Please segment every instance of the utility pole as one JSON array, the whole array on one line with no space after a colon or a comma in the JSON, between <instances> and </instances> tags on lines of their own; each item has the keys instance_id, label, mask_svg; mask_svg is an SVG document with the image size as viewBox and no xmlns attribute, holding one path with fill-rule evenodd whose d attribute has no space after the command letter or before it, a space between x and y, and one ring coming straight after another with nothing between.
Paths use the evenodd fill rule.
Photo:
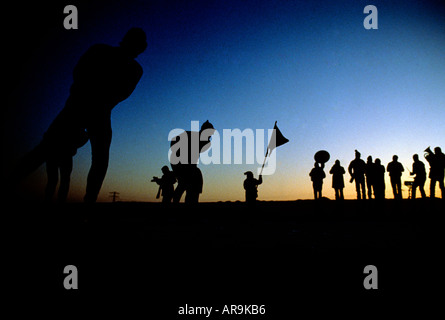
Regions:
<instances>
[{"instance_id":1,"label":"utility pole","mask_svg":"<svg viewBox=\"0 0 445 320\"><path fill-rule=\"evenodd\" d=\"M114 191L113 192L109 192L110 194L109 198L110 196L112 199L112 201L113 203L117 201L115 200L119 198L119 194L121 193Z\"/></svg>"}]
</instances>

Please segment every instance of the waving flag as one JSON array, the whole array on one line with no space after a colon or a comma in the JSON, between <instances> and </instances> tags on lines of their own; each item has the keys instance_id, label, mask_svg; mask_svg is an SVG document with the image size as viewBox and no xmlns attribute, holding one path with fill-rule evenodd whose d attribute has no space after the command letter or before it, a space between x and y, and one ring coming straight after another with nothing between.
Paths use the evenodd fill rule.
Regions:
<instances>
[{"instance_id":1,"label":"waving flag","mask_svg":"<svg viewBox=\"0 0 445 320\"><path fill-rule=\"evenodd\" d=\"M275 123L272 135L270 140L269 143L266 155L273 151L276 147L280 146L288 142L289 142L289 140L283 136L283 135L277 126L277 121L275 121Z\"/></svg>"},{"instance_id":2,"label":"waving flag","mask_svg":"<svg viewBox=\"0 0 445 320\"><path fill-rule=\"evenodd\" d=\"M289 140L283 136L283 135L277 126L277 121L275 121L275 124L273 130L272 135L269 142L265 157L260 173L261 176L261 174L265 165L267 157L275 148L289 142Z\"/></svg>"}]
</instances>

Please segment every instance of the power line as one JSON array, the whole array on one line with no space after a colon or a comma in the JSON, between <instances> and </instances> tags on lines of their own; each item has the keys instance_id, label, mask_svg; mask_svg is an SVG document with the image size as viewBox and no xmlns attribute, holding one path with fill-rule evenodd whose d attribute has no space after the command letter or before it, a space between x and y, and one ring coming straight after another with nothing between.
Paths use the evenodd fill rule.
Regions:
<instances>
[{"instance_id":1,"label":"power line","mask_svg":"<svg viewBox=\"0 0 445 320\"><path fill-rule=\"evenodd\" d=\"M110 196L112 199L113 204L119 197L119 194L121 193L114 191L113 192L109 192L110 194L109 198Z\"/></svg>"}]
</instances>

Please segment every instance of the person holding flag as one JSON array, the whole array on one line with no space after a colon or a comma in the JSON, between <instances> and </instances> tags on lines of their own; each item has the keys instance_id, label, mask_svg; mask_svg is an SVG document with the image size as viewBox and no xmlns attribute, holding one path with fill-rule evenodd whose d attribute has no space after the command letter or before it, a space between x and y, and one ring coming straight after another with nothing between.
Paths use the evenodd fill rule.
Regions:
<instances>
[{"instance_id":1,"label":"person holding flag","mask_svg":"<svg viewBox=\"0 0 445 320\"><path fill-rule=\"evenodd\" d=\"M259 175L259 179L255 179L253 173L250 171L248 171L244 173L246 175L246 179L244 181L243 186L245 190L246 203L249 205L252 205L256 203L256 200L258 196L258 192L257 189L258 185L262 184L262 175Z\"/></svg>"}]
</instances>

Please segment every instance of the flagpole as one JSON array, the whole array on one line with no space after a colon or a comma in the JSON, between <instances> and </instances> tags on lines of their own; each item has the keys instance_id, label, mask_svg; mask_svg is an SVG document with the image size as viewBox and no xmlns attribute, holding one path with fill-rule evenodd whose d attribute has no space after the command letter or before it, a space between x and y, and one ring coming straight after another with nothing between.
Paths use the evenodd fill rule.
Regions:
<instances>
[{"instance_id":1,"label":"flagpole","mask_svg":"<svg viewBox=\"0 0 445 320\"><path fill-rule=\"evenodd\" d=\"M264 167L265 165L266 160L269 152L269 148L268 148L265 156L261 170L259 175L261 175Z\"/></svg>"},{"instance_id":2,"label":"flagpole","mask_svg":"<svg viewBox=\"0 0 445 320\"><path fill-rule=\"evenodd\" d=\"M272 135L268 145L267 150L263 164L261 168L260 175L262 174L266 161L267 157L276 147L284 144L288 142L289 140L282 135L277 126L277 121L275 121L275 122ZM278 136L278 141L277 138L277 134ZM271 145L272 142L272 147Z\"/></svg>"},{"instance_id":3,"label":"flagpole","mask_svg":"<svg viewBox=\"0 0 445 320\"><path fill-rule=\"evenodd\" d=\"M269 153L270 148L269 148L271 140L270 142L269 140L269 144L268 144L266 153L263 163L261 170L259 175L261 175L263 171L263 169L265 165L266 160ZM277 121L275 121L274 128L276 127Z\"/></svg>"}]
</instances>

